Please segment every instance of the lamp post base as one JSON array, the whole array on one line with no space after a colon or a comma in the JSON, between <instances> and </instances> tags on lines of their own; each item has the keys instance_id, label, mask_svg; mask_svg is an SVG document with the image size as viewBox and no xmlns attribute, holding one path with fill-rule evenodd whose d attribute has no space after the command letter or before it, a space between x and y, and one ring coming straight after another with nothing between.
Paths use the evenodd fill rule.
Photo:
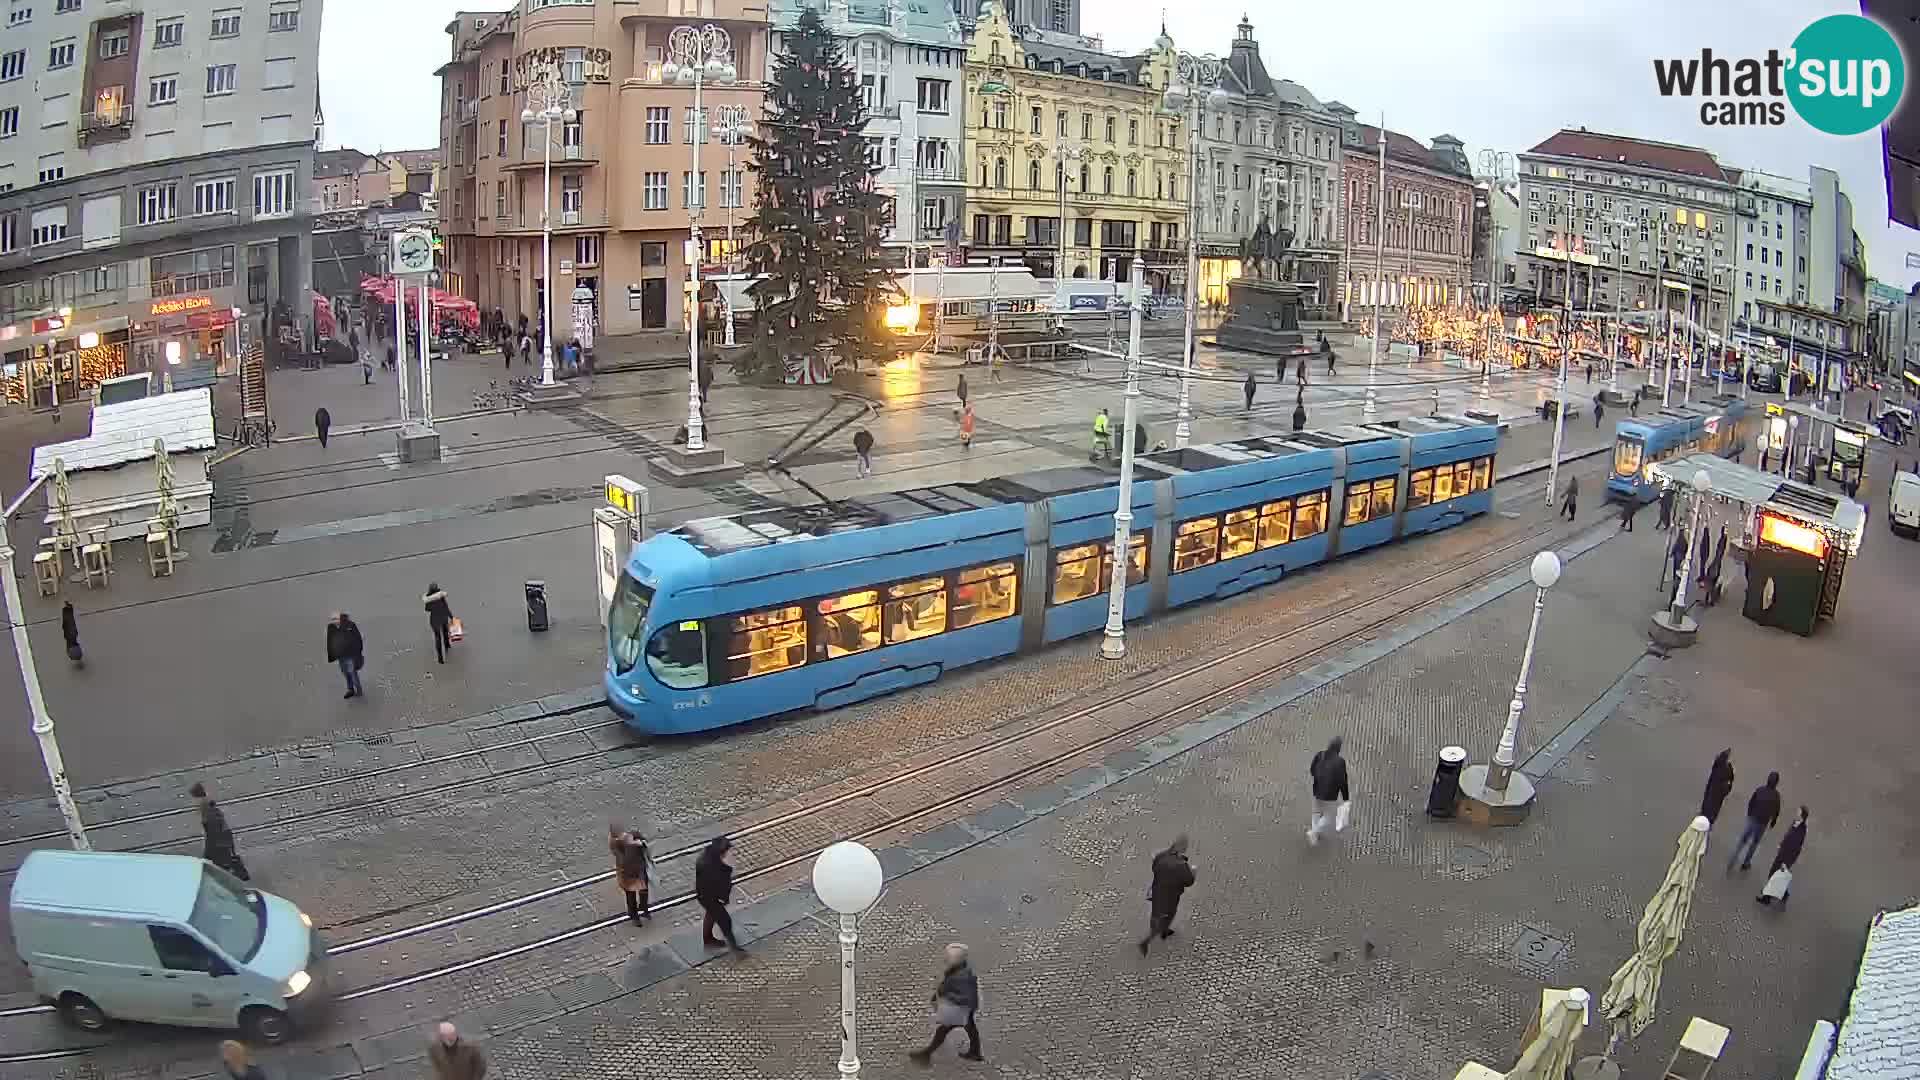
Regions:
<instances>
[{"instance_id":1,"label":"lamp post base","mask_svg":"<svg viewBox=\"0 0 1920 1080\"><path fill-rule=\"evenodd\" d=\"M676 487L697 486L728 481L743 475L747 470L747 464L728 459L723 449L709 442L702 449L691 450L683 446L670 446L660 455L649 459L649 468L653 475L663 483Z\"/></svg>"},{"instance_id":2,"label":"lamp post base","mask_svg":"<svg viewBox=\"0 0 1920 1080\"><path fill-rule=\"evenodd\" d=\"M539 408L570 404L581 400L581 394L566 384L557 384L550 386L536 384L521 393L521 398L528 407Z\"/></svg>"},{"instance_id":3,"label":"lamp post base","mask_svg":"<svg viewBox=\"0 0 1920 1080\"><path fill-rule=\"evenodd\" d=\"M1649 623L1649 636L1654 643L1666 649L1677 649L1689 647L1696 641L1699 628L1696 620L1684 614L1676 616L1670 609L1664 608L1651 615Z\"/></svg>"},{"instance_id":4,"label":"lamp post base","mask_svg":"<svg viewBox=\"0 0 1920 1080\"><path fill-rule=\"evenodd\" d=\"M1519 825L1528 818L1536 797L1536 791L1533 782L1516 769L1509 773L1504 791L1496 791L1488 787L1490 765L1477 764L1466 767L1461 773L1459 799L1456 805L1456 817L1470 824L1482 827L1507 827Z\"/></svg>"},{"instance_id":5,"label":"lamp post base","mask_svg":"<svg viewBox=\"0 0 1920 1080\"><path fill-rule=\"evenodd\" d=\"M441 442L439 433L420 423L409 423L398 432L396 447L399 461L403 463L421 463L441 460Z\"/></svg>"}]
</instances>

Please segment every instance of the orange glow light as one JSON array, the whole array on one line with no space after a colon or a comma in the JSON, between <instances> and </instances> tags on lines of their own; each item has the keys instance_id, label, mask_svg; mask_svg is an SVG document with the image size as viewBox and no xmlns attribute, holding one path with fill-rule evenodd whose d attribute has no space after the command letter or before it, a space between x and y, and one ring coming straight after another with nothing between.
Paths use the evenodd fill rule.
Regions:
<instances>
[{"instance_id":1,"label":"orange glow light","mask_svg":"<svg viewBox=\"0 0 1920 1080\"><path fill-rule=\"evenodd\" d=\"M1778 546L1803 552L1818 558L1824 558L1827 553L1827 542L1824 536L1816 530L1782 518L1764 514L1761 517L1760 539Z\"/></svg>"}]
</instances>

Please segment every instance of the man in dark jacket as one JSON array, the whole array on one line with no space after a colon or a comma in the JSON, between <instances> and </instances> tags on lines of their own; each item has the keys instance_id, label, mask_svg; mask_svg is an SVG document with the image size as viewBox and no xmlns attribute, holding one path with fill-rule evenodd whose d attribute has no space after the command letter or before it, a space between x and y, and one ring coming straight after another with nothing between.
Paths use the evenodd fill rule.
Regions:
<instances>
[{"instance_id":1,"label":"man in dark jacket","mask_svg":"<svg viewBox=\"0 0 1920 1080\"><path fill-rule=\"evenodd\" d=\"M933 996L935 1030L928 1047L908 1053L909 1059L922 1066L928 1065L931 1056L955 1027L965 1028L970 1044L960 1056L965 1060L977 1062L985 1061L981 1051L981 1041L975 1019L980 1000L977 979L969 964L967 945L955 942L945 947L946 966Z\"/></svg>"},{"instance_id":2,"label":"man in dark jacket","mask_svg":"<svg viewBox=\"0 0 1920 1080\"><path fill-rule=\"evenodd\" d=\"M1715 823L1726 798L1734 787L1735 775L1731 760L1731 748L1720 751L1713 761L1704 791L1700 814L1708 819L1710 824Z\"/></svg>"},{"instance_id":3,"label":"man in dark jacket","mask_svg":"<svg viewBox=\"0 0 1920 1080\"><path fill-rule=\"evenodd\" d=\"M1307 412L1304 406L1304 386L1297 391L1296 403L1292 416L1292 430L1298 432L1303 430L1307 422Z\"/></svg>"},{"instance_id":4,"label":"man in dark jacket","mask_svg":"<svg viewBox=\"0 0 1920 1080\"><path fill-rule=\"evenodd\" d=\"M872 454L874 439L869 430L863 427L856 431L853 437L853 445L856 452L857 466L857 474L864 478L872 475Z\"/></svg>"},{"instance_id":5,"label":"man in dark jacket","mask_svg":"<svg viewBox=\"0 0 1920 1080\"><path fill-rule=\"evenodd\" d=\"M1775 771L1770 773L1765 784L1755 789L1749 799L1746 824L1734 847L1728 863L1728 872L1732 871L1737 862L1742 871L1750 869L1750 862L1764 833L1776 824L1781 807L1781 799L1777 786L1781 775Z\"/></svg>"},{"instance_id":6,"label":"man in dark jacket","mask_svg":"<svg viewBox=\"0 0 1920 1080\"><path fill-rule=\"evenodd\" d=\"M1257 383L1253 374L1249 372L1243 384L1243 391L1245 402L1245 410L1250 412L1257 390Z\"/></svg>"},{"instance_id":7,"label":"man in dark jacket","mask_svg":"<svg viewBox=\"0 0 1920 1080\"><path fill-rule=\"evenodd\" d=\"M203 829L204 843L202 858L227 871L242 880L250 880L250 875L238 854L233 835L220 808L208 795L203 784L196 782L190 787L190 794L199 809Z\"/></svg>"},{"instance_id":8,"label":"man in dark jacket","mask_svg":"<svg viewBox=\"0 0 1920 1080\"><path fill-rule=\"evenodd\" d=\"M1342 753L1343 739L1335 735L1324 750L1316 753L1311 761L1309 770L1314 808L1307 835L1311 845L1317 845L1320 832L1337 829L1338 806L1350 798L1348 770Z\"/></svg>"},{"instance_id":9,"label":"man in dark jacket","mask_svg":"<svg viewBox=\"0 0 1920 1080\"><path fill-rule=\"evenodd\" d=\"M716 926L720 929L726 944L736 952L744 952L735 935L728 907L730 901L734 870L724 859L732 844L727 837L717 837L711 841L695 863L695 891L697 900L704 912L702 929L703 945L717 948L722 942L714 939L713 932Z\"/></svg>"},{"instance_id":10,"label":"man in dark jacket","mask_svg":"<svg viewBox=\"0 0 1920 1080\"><path fill-rule=\"evenodd\" d=\"M323 406L316 409L314 420L315 427L318 440L323 449L327 446L331 422L330 412Z\"/></svg>"},{"instance_id":11,"label":"man in dark jacket","mask_svg":"<svg viewBox=\"0 0 1920 1080\"><path fill-rule=\"evenodd\" d=\"M457 1028L452 1023L442 1022L438 1027L435 1040L430 1044L429 1057L435 1080L483 1080L487 1071L487 1061L481 1048L460 1038Z\"/></svg>"},{"instance_id":12,"label":"man in dark jacket","mask_svg":"<svg viewBox=\"0 0 1920 1080\"><path fill-rule=\"evenodd\" d=\"M359 628L343 610L328 625L326 636L327 659L337 664L346 682L347 690L343 697L349 699L363 694L359 672L364 665L364 643Z\"/></svg>"},{"instance_id":13,"label":"man in dark jacket","mask_svg":"<svg viewBox=\"0 0 1920 1080\"><path fill-rule=\"evenodd\" d=\"M1164 939L1173 935L1171 926L1184 891L1195 883L1195 876L1186 854L1189 839L1183 834L1175 838L1169 847L1156 855L1152 861L1152 878L1149 897L1151 908L1149 933L1137 944L1141 953L1146 955L1150 942L1156 937Z\"/></svg>"},{"instance_id":14,"label":"man in dark jacket","mask_svg":"<svg viewBox=\"0 0 1920 1080\"><path fill-rule=\"evenodd\" d=\"M61 623L66 652L71 663L76 667L84 666L84 655L81 647L75 611L71 601L65 601L62 606Z\"/></svg>"}]
</instances>

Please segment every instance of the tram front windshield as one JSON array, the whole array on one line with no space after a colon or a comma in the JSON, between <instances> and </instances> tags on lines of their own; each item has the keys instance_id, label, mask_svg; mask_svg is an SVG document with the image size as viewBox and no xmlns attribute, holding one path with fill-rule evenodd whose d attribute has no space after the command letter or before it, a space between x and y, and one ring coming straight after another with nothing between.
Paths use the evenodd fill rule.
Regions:
<instances>
[{"instance_id":1,"label":"tram front windshield","mask_svg":"<svg viewBox=\"0 0 1920 1080\"><path fill-rule=\"evenodd\" d=\"M1617 476L1630 477L1637 475L1642 465L1644 456L1644 444L1640 439L1623 436L1617 439L1614 463L1614 471Z\"/></svg>"},{"instance_id":2,"label":"tram front windshield","mask_svg":"<svg viewBox=\"0 0 1920 1080\"><path fill-rule=\"evenodd\" d=\"M647 615L654 596L654 590L641 584L628 573L623 572L610 605L608 614L609 650L616 672L624 674L635 666L641 654Z\"/></svg>"}]
</instances>

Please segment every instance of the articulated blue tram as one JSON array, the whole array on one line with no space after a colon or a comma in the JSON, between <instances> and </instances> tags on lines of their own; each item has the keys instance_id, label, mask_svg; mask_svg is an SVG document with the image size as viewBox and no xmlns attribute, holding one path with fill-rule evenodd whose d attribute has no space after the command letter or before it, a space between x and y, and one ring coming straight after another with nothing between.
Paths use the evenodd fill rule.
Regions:
<instances>
[{"instance_id":1,"label":"articulated blue tram","mask_svg":"<svg viewBox=\"0 0 1920 1080\"><path fill-rule=\"evenodd\" d=\"M937 679L947 670L1033 649L1101 628L1105 620L1118 486L1111 469L1077 466L871 496L830 504L692 521L635 547L611 602L604 688L609 703L636 730L663 735L711 729L794 710L829 709ZM1337 556L1454 525L1490 510L1499 430L1492 426L1425 418L1247 439L1138 457L1125 612L1130 619L1244 591Z\"/></svg>"},{"instance_id":2,"label":"articulated blue tram","mask_svg":"<svg viewBox=\"0 0 1920 1080\"><path fill-rule=\"evenodd\" d=\"M1658 496L1658 488L1650 481L1650 466L1661 461L1700 452L1736 459L1744 452L1752 452L1763 419L1757 410L1748 410L1746 401L1730 395L1717 395L1688 405L1676 404L1662 407L1650 415L1619 420L1616 429L1616 443L1606 491L1607 500L1648 502Z\"/></svg>"}]
</instances>

